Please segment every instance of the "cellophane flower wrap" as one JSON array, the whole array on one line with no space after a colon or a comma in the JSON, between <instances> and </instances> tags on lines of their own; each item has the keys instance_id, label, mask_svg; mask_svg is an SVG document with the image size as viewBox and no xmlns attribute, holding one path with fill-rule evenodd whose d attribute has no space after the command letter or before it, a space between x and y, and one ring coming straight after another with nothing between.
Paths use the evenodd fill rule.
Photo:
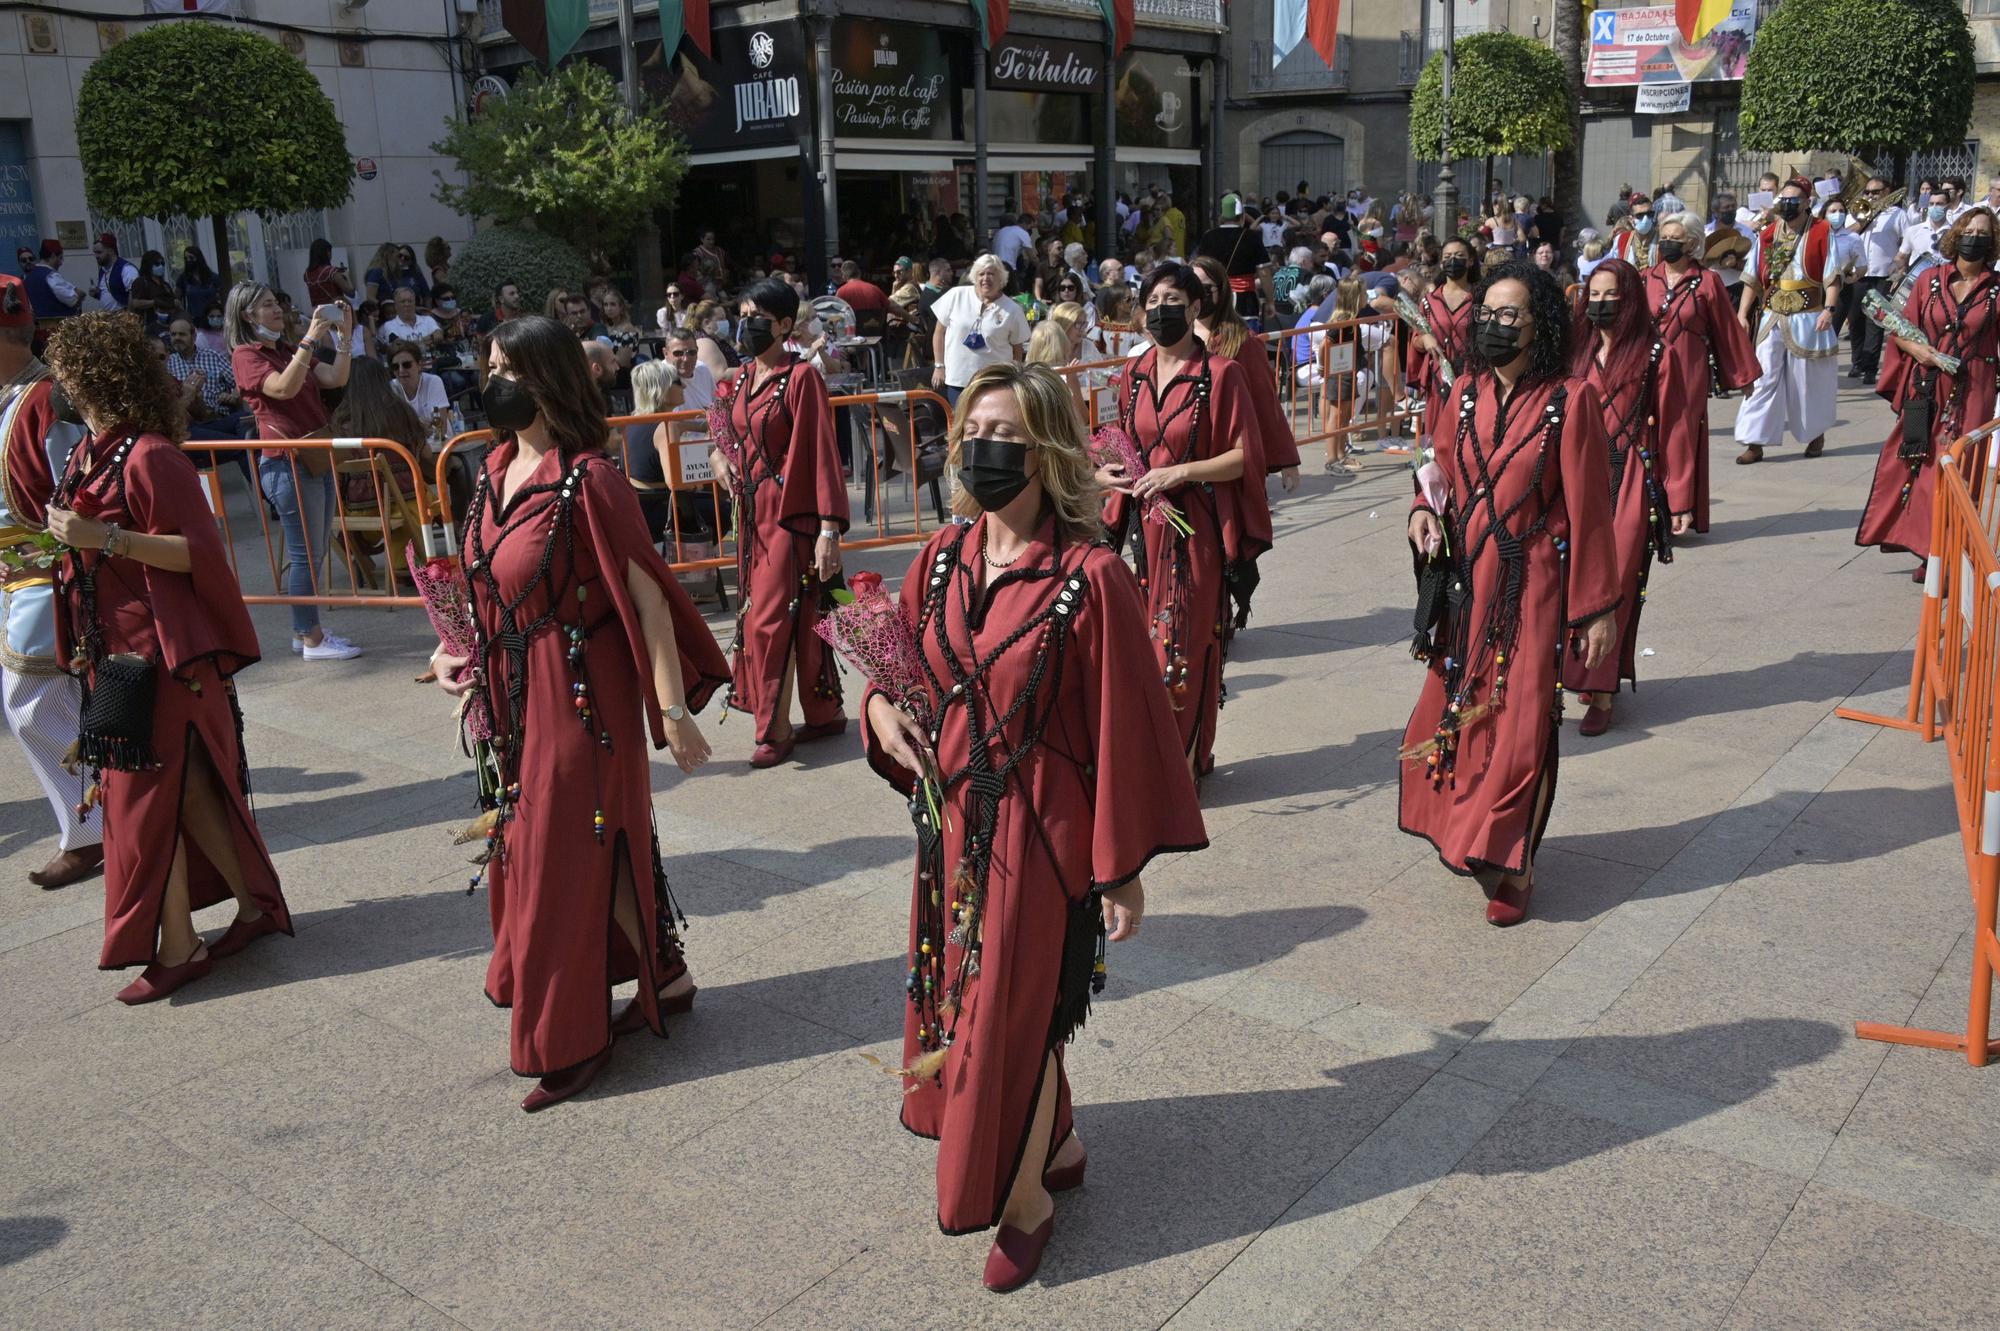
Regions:
<instances>
[{"instance_id":1,"label":"cellophane flower wrap","mask_svg":"<svg viewBox=\"0 0 2000 1331\"><path fill-rule=\"evenodd\" d=\"M406 558L411 578L422 598L427 616L445 651L452 655L470 658L476 654L476 640L466 579L455 561L440 556L419 562L414 543L406 547ZM466 693L462 714L466 737L476 742L491 740L492 727L483 692L476 689Z\"/></svg>"},{"instance_id":2,"label":"cellophane flower wrap","mask_svg":"<svg viewBox=\"0 0 2000 1331\"><path fill-rule=\"evenodd\" d=\"M731 415L731 411L736 381L731 380L718 387L716 399L705 411L706 424L710 445L720 451L734 473L740 475L742 471L742 442L736 431Z\"/></svg>"},{"instance_id":3,"label":"cellophane flower wrap","mask_svg":"<svg viewBox=\"0 0 2000 1331\"><path fill-rule=\"evenodd\" d=\"M914 628L903 615L897 601L884 590L880 574L862 570L848 579L848 590L832 593L833 606L814 623L814 631L876 689L909 712L928 733L935 719L935 704L924 668ZM935 770L920 773L920 787L937 826L941 824L941 795Z\"/></svg>"},{"instance_id":4,"label":"cellophane flower wrap","mask_svg":"<svg viewBox=\"0 0 2000 1331\"><path fill-rule=\"evenodd\" d=\"M1114 423L1101 426L1092 436L1089 449L1091 460L1099 466L1121 466L1127 484L1133 483L1146 474L1149 469L1142 450L1122 427ZM1170 524L1184 535L1192 535L1192 528L1180 511L1159 492L1141 502L1142 515L1148 520L1163 524Z\"/></svg>"}]
</instances>

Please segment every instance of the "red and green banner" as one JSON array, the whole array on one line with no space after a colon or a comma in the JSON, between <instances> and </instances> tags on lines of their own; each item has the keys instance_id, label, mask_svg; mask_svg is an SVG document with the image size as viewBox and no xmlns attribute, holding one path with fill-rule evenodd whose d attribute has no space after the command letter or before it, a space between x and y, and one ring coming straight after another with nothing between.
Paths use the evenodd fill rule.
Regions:
<instances>
[{"instance_id":1,"label":"red and green banner","mask_svg":"<svg viewBox=\"0 0 2000 1331\"><path fill-rule=\"evenodd\" d=\"M676 53L684 33L703 54L713 58L709 0L660 0L659 19L664 54L670 58Z\"/></svg>"},{"instance_id":2,"label":"red and green banner","mask_svg":"<svg viewBox=\"0 0 2000 1331\"><path fill-rule=\"evenodd\" d=\"M1135 24L1135 0L1098 0L1104 16L1107 32L1114 45L1114 55L1122 54L1131 41Z\"/></svg>"},{"instance_id":3,"label":"red and green banner","mask_svg":"<svg viewBox=\"0 0 2000 1331\"><path fill-rule=\"evenodd\" d=\"M589 26L589 0L501 0L502 27L539 62L552 68L571 50Z\"/></svg>"},{"instance_id":4,"label":"red and green banner","mask_svg":"<svg viewBox=\"0 0 2000 1331\"><path fill-rule=\"evenodd\" d=\"M1010 16L1010 0L971 0L971 4L981 21L983 46L989 50L1007 32Z\"/></svg>"}]
</instances>

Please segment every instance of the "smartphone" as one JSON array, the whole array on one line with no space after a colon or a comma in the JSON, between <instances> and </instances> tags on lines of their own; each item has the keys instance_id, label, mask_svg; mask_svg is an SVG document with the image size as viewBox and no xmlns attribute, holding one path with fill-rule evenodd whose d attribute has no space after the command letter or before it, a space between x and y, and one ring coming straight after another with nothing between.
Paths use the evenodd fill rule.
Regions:
<instances>
[{"instance_id":1,"label":"smartphone","mask_svg":"<svg viewBox=\"0 0 2000 1331\"><path fill-rule=\"evenodd\" d=\"M336 326L342 322L342 312L337 304L327 303L319 306L315 309L313 317L318 320Z\"/></svg>"}]
</instances>

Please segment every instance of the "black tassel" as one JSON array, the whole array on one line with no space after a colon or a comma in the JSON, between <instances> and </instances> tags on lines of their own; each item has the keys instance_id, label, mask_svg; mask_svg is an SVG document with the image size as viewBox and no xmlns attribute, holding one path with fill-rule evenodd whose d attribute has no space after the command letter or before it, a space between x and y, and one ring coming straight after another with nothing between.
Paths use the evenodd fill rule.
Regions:
<instances>
[{"instance_id":1,"label":"black tassel","mask_svg":"<svg viewBox=\"0 0 2000 1331\"><path fill-rule=\"evenodd\" d=\"M1093 889L1081 901L1068 905L1058 997L1049 1037L1050 1048L1070 1040L1085 1025L1090 1012L1092 995L1102 992L1105 981L1104 961L1106 940L1101 894Z\"/></svg>"}]
</instances>

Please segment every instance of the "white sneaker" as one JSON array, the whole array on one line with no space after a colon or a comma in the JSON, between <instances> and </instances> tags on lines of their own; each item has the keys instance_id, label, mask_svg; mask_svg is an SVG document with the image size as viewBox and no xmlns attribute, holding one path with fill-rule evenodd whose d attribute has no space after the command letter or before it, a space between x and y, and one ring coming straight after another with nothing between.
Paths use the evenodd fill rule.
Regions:
<instances>
[{"instance_id":1,"label":"white sneaker","mask_svg":"<svg viewBox=\"0 0 2000 1331\"><path fill-rule=\"evenodd\" d=\"M325 660L347 660L357 658L363 654L364 649L330 632L324 633L320 643L316 645L307 643L302 645L302 656L306 661Z\"/></svg>"},{"instance_id":2,"label":"white sneaker","mask_svg":"<svg viewBox=\"0 0 2000 1331\"><path fill-rule=\"evenodd\" d=\"M304 653L305 647L305 641L302 636L295 634L291 636L290 644L292 653L296 655Z\"/></svg>"}]
</instances>

